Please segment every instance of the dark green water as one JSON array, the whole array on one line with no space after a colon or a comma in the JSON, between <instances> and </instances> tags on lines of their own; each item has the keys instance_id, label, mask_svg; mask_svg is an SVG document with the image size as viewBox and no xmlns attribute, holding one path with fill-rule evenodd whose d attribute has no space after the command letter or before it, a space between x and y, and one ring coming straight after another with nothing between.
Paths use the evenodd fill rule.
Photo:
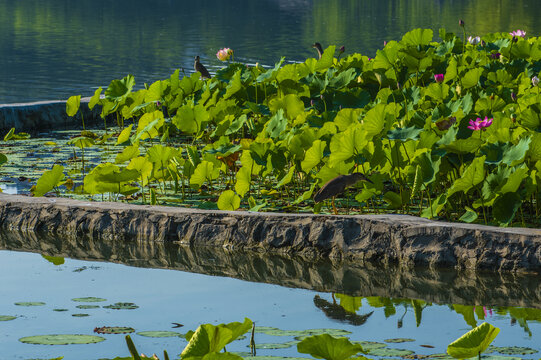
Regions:
<instances>
[{"instance_id":1,"label":"dark green water","mask_svg":"<svg viewBox=\"0 0 541 360\"><path fill-rule=\"evenodd\" d=\"M84 1L58 0L37 1L33 0L0 0L0 104L41 100L64 99L74 94L91 95L97 86L107 86L111 80L131 73L135 75L138 86L168 77L176 68L183 68L188 72L192 71L194 56L199 54L211 72L221 65L215 56L218 48L229 47L235 50L235 59L247 63L273 64L283 56L292 61L301 61L316 54L310 45L317 40L325 46L330 44L345 45L348 51L361 52L370 56L388 40L400 38L403 33L418 27L437 29L444 27L449 31L460 32L457 19L464 19L469 35L480 35L491 32L525 29L529 35L535 36L541 34L541 24L538 20L541 4L538 0L331 0L201 0L197 1L173 0L106 0Z\"/></svg>"}]
</instances>

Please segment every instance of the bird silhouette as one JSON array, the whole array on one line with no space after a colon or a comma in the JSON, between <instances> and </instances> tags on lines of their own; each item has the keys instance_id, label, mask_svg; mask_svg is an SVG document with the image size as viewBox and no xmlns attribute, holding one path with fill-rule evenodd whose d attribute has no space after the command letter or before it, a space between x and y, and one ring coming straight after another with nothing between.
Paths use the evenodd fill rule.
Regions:
<instances>
[{"instance_id":1,"label":"bird silhouette","mask_svg":"<svg viewBox=\"0 0 541 360\"><path fill-rule=\"evenodd\" d=\"M320 60L323 54L323 50L321 44L318 42L316 42L311 46L317 50L319 57Z\"/></svg>"},{"instance_id":2,"label":"bird silhouette","mask_svg":"<svg viewBox=\"0 0 541 360\"><path fill-rule=\"evenodd\" d=\"M201 77L204 78L210 79L211 77L210 73L208 71L204 65L200 62L200 57L198 56L195 57L194 67L195 71L201 73Z\"/></svg>"},{"instance_id":3,"label":"bird silhouette","mask_svg":"<svg viewBox=\"0 0 541 360\"><path fill-rule=\"evenodd\" d=\"M332 198L332 206L335 214L337 214L337 210L335 206L335 197L340 194L344 192L346 188L354 185L360 181L367 181L371 183L373 182L364 175L365 174L359 173L354 173L347 175L340 175L330 180L322 186L314 196L313 199L316 204L327 199Z\"/></svg>"}]
</instances>

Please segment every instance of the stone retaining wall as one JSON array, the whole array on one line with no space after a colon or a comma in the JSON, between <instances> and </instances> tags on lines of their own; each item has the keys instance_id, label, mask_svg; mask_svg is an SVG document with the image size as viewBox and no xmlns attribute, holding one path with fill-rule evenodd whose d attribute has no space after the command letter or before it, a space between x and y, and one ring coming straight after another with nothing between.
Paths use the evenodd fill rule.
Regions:
<instances>
[{"instance_id":1,"label":"stone retaining wall","mask_svg":"<svg viewBox=\"0 0 541 360\"><path fill-rule=\"evenodd\" d=\"M15 128L17 132L37 133L42 131L59 130L69 129L82 127L81 112L84 118L85 126L96 124L103 124L103 120L100 116L101 110L101 106L96 106L92 111L88 107L89 98L82 98L79 112L73 117L69 117L66 113L66 101L47 101L27 103L7 104L0 104L0 134L4 134L12 128Z\"/></svg>"},{"instance_id":2,"label":"stone retaining wall","mask_svg":"<svg viewBox=\"0 0 541 360\"><path fill-rule=\"evenodd\" d=\"M5 229L47 233L75 238L90 238L100 240L135 240L153 242L177 242L190 245L220 247L250 251L297 255L314 260L322 257L383 265L396 263L406 267L417 265L446 268L541 273L541 230L518 228L499 228L487 226L438 222L404 215L374 215L344 216L214 211L169 207L81 201L59 198L35 198L17 195L0 195L0 227Z\"/></svg>"}]
</instances>

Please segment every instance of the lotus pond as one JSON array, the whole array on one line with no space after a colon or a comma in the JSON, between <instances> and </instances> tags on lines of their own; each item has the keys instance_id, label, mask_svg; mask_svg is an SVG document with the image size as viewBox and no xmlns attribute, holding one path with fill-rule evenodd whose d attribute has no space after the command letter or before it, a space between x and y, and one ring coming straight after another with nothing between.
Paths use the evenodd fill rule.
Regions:
<instances>
[{"instance_id":1,"label":"lotus pond","mask_svg":"<svg viewBox=\"0 0 541 360\"><path fill-rule=\"evenodd\" d=\"M3 359L49 359L62 356L66 359L108 359L129 355L124 336L129 333L139 352L147 354L168 352L171 358L177 358L187 344L183 335L204 323L217 324L251 319L255 324L256 359L276 359L282 357L310 358L297 352L296 344L306 336L324 333L360 342L370 359L449 358L443 355L448 344L477 325L487 322L502 330L482 357L494 359L539 359L541 352L541 315L538 278L514 275L478 278L474 275L359 268L352 264L312 263L276 256L228 253L221 250L185 248L179 245L103 242L59 239L51 237L2 233L0 237L0 260L2 264L2 296L0 300L0 347ZM227 350L250 359L250 332L227 346Z\"/></svg>"}]
</instances>

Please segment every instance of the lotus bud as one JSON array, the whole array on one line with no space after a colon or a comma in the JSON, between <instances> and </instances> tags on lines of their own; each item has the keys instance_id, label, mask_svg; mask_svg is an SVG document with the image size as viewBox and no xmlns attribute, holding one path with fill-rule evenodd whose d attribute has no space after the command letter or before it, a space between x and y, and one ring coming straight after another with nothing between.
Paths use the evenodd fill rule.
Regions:
<instances>
[{"instance_id":1,"label":"lotus bud","mask_svg":"<svg viewBox=\"0 0 541 360\"><path fill-rule=\"evenodd\" d=\"M533 76L531 80L533 86L538 86L539 82L539 78L537 76Z\"/></svg>"},{"instance_id":2,"label":"lotus bud","mask_svg":"<svg viewBox=\"0 0 541 360\"><path fill-rule=\"evenodd\" d=\"M460 27L464 27L465 26L465 22L461 19L459 19L459 25Z\"/></svg>"},{"instance_id":3,"label":"lotus bud","mask_svg":"<svg viewBox=\"0 0 541 360\"><path fill-rule=\"evenodd\" d=\"M517 98L517 96L513 91L511 94L511 98L513 102L516 102Z\"/></svg>"},{"instance_id":4,"label":"lotus bud","mask_svg":"<svg viewBox=\"0 0 541 360\"><path fill-rule=\"evenodd\" d=\"M311 103L310 101L312 107L316 106L315 105L315 103L314 99L311 99Z\"/></svg>"},{"instance_id":5,"label":"lotus bud","mask_svg":"<svg viewBox=\"0 0 541 360\"><path fill-rule=\"evenodd\" d=\"M340 54L345 52L345 46L344 45L340 47L339 52Z\"/></svg>"}]
</instances>

